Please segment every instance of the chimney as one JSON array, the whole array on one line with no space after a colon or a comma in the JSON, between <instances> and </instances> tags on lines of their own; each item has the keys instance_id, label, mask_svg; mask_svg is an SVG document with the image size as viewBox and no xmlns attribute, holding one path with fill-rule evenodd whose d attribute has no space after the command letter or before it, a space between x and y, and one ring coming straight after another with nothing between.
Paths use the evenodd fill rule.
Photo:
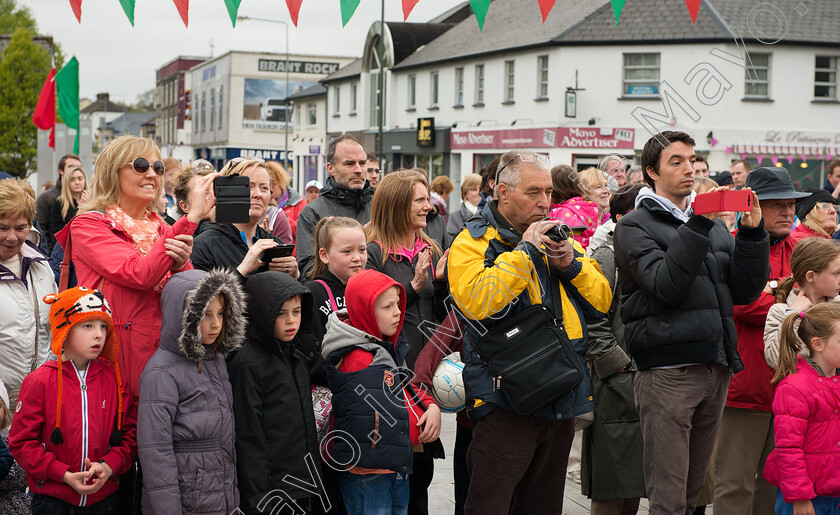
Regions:
<instances>
[{"instance_id":1,"label":"chimney","mask_svg":"<svg viewBox=\"0 0 840 515\"><path fill-rule=\"evenodd\" d=\"M109 93L105 92L106 93L97 93L97 101L109 102Z\"/></svg>"}]
</instances>

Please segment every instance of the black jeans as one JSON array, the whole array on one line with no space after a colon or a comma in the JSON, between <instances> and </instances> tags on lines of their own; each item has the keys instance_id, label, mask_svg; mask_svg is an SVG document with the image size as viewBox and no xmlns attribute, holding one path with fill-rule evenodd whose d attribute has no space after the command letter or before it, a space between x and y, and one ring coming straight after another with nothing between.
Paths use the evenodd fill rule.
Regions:
<instances>
[{"instance_id":1,"label":"black jeans","mask_svg":"<svg viewBox=\"0 0 840 515\"><path fill-rule=\"evenodd\" d=\"M422 453L415 453L413 463L413 473L409 475L410 489L410 494L408 510L408 515L428 515L428 489L432 481L434 473L434 460L432 456Z\"/></svg>"},{"instance_id":2,"label":"black jeans","mask_svg":"<svg viewBox=\"0 0 840 515\"><path fill-rule=\"evenodd\" d=\"M32 507L33 515L95 515L118 514L118 494L116 493L92 505L85 507L78 507L64 501L55 497L37 494L33 494Z\"/></svg>"},{"instance_id":3,"label":"black jeans","mask_svg":"<svg viewBox=\"0 0 840 515\"><path fill-rule=\"evenodd\" d=\"M472 428L457 424L455 446L453 456L454 493L455 503L455 515L463 515L469 488L470 478L467 463L467 452L472 439Z\"/></svg>"}]
</instances>

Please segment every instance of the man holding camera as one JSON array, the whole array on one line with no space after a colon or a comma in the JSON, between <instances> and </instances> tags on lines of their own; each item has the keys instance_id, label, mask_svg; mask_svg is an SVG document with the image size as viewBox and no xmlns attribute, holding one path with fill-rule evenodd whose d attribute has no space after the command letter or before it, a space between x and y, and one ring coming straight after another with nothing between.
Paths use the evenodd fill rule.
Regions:
<instances>
[{"instance_id":1,"label":"man holding camera","mask_svg":"<svg viewBox=\"0 0 840 515\"><path fill-rule=\"evenodd\" d=\"M720 213L694 214L691 208L695 156L693 139L683 132L665 131L647 141L642 152L642 167L646 184L637 197L635 210L621 218L615 231L615 258L622 280L622 319L625 325L625 340L639 370L635 378L635 397L639 412L644 443L643 467L651 514L691 513L702 488L713 449L731 375L744 369L737 350L737 337L733 314L733 304L749 304L759 296L769 277L769 240L755 193L751 193L751 210L743 213L735 239L721 221L716 221Z\"/></svg>"},{"instance_id":2,"label":"man holding camera","mask_svg":"<svg viewBox=\"0 0 840 515\"><path fill-rule=\"evenodd\" d=\"M464 379L467 396L467 412L473 423L473 438L467 456L471 484L464 513L507 514L512 507L513 513L556 513L562 510L567 459L574 434L574 417L592 410L589 375L585 364L586 322L603 318L613 298L609 285L597 266L567 234L558 236L558 222L546 220L550 206L552 183L547 159L542 155L513 151L502 155L495 177L495 197L467 222L452 244L447 267L452 297L468 327L464 341ZM583 378L575 389L525 415L515 413L508 399L510 391L505 392L505 377L494 376L475 350L475 345L496 326L520 314L528 307L540 304L549 307L571 343L573 357L583 369Z\"/></svg>"}]
</instances>

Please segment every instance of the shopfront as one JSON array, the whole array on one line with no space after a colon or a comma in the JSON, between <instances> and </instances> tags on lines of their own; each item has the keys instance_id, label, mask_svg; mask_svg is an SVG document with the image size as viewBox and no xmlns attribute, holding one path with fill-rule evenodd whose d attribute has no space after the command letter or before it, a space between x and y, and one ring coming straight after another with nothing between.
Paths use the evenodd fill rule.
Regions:
<instances>
[{"instance_id":1,"label":"shopfront","mask_svg":"<svg viewBox=\"0 0 840 515\"><path fill-rule=\"evenodd\" d=\"M195 159L205 159L211 162L218 171L230 160L237 157L256 158L262 159L266 161L276 161L283 164L285 157L285 151L274 149L244 148L235 147L203 147L195 150ZM293 163L295 158L294 153L289 152L288 159L289 164Z\"/></svg>"},{"instance_id":2,"label":"shopfront","mask_svg":"<svg viewBox=\"0 0 840 515\"><path fill-rule=\"evenodd\" d=\"M383 135L383 148L388 164L386 170L391 171L397 169L420 168L427 172L429 180L441 175L450 176L450 127L434 127L434 118L423 118L419 120L416 128L387 131Z\"/></svg>"}]
</instances>

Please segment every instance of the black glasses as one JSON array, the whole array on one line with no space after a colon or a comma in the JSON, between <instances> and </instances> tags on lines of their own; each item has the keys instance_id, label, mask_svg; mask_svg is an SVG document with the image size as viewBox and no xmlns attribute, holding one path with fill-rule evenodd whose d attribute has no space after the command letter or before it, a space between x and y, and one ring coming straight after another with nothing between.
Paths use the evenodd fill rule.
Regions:
<instances>
[{"instance_id":1,"label":"black glasses","mask_svg":"<svg viewBox=\"0 0 840 515\"><path fill-rule=\"evenodd\" d=\"M150 166L154 169L154 171L158 176L162 176L164 174L165 168L163 161L158 160L150 164L149 161L142 157L138 157L127 165L131 165L136 172L141 174L145 174L148 170Z\"/></svg>"}]
</instances>

